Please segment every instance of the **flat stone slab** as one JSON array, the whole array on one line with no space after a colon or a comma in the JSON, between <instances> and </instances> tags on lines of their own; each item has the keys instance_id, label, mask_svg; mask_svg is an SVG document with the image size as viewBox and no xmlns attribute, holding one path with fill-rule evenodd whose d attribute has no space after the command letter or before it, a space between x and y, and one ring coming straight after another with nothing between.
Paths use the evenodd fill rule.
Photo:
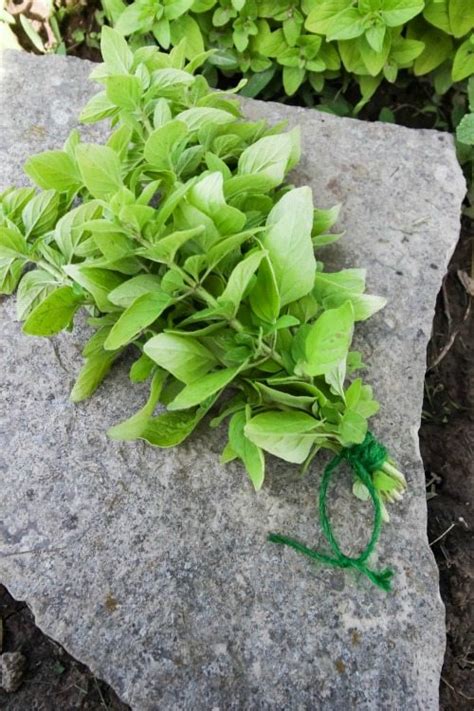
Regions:
<instances>
[{"instance_id":1,"label":"flat stone slab","mask_svg":"<svg viewBox=\"0 0 474 711\"><path fill-rule=\"evenodd\" d=\"M146 388L129 386L125 364L115 370L92 400L73 406L67 397L80 364L81 332L49 340L24 337L15 321L13 299L3 300L0 315L1 424L0 579L16 598L28 601L41 628L110 684L135 709L280 709L285 708L438 709L438 687L445 643L444 612L439 594L437 569L427 541L424 475L418 447L425 360L437 290L458 237L460 206L465 188L450 136L432 131L415 131L380 123L370 124L270 103L244 102L248 116L301 124L304 150L294 181L312 185L317 205L326 207L343 200L341 223L347 237L320 255L331 267L367 266L370 291L388 296L388 307L358 329L359 345L370 368L368 376L383 407L372 427L408 475L409 491L402 504L391 508L391 523L384 528L378 562L396 567L395 591L389 596L346 572L314 566L296 553L265 542L268 530L290 533L324 547L315 515L315 498L322 466L320 460L303 480L292 466L273 461L267 486L255 496L240 465L220 466L223 432L202 427L192 439L175 450L157 450L140 443L118 443L107 440L105 429L141 406ZM60 145L93 87L87 80L91 65L80 60L7 53L1 69L0 188L25 182L20 166L30 153ZM341 477L332 494L339 534L353 552L366 540L370 509L351 497L348 478ZM104 128L88 130L96 138Z\"/></svg>"}]
</instances>

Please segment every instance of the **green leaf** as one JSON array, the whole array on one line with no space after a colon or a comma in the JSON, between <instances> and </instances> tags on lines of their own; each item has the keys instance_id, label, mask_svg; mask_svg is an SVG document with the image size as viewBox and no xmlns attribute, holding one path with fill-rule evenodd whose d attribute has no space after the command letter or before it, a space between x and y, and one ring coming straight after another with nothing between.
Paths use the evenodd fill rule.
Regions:
<instances>
[{"instance_id":1,"label":"green leaf","mask_svg":"<svg viewBox=\"0 0 474 711\"><path fill-rule=\"evenodd\" d=\"M143 256L152 261L160 263L169 264L175 259L176 254L181 247L191 240L199 236L203 231L203 226L199 226L191 229L173 232L161 239L157 243L145 248L136 251L137 255Z\"/></svg>"},{"instance_id":2,"label":"green leaf","mask_svg":"<svg viewBox=\"0 0 474 711\"><path fill-rule=\"evenodd\" d=\"M143 294L136 299L122 314L111 330L109 335L104 344L105 350L116 350L127 344L131 341L148 326L154 322L172 302L172 298L167 294L161 291L156 291Z\"/></svg>"},{"instance_id":3,"label":"green leaf","mask_svg":"<svg viewBox=\"0 0 474 711\"><path fill-rule=\"evenodd\" d=\"M92 324L90 319L89 322L90 325L94 325L97 329L86 342L82 350L82 355L87 358L99 354L103 352L103 345L106 338L115 319L115 316L112 320L106 316L98 319L99 323Z\"/></svg>"},{"instance_id":4,"label":"green leaf","mask_svg":"<svg viewBox=\"0 0 474 711\"><path fill-rule=\"evenodd\" d=\"M90 144L80 144L76 149L76 157L83 182L93 197L106 199L109 198L120 189L123 185L120 173L120 162L116 153L110 148L106 146Z\"/></svg>"},{"instance_id":5,"label":"green leaf","mask_svg":"<svg viewBox=\"0 0 474 711\"><path fill-rule=\"evenodd\" d=\"M203 126L212 124L219 125L225 125L236 121L237 117L230 113L221 109L210 107L196 107L186 110L177 115L178 120L185 123L189 131L195 132L202 128Z\"/></svg>"},{"instance_id":6,"label":"green leaf","mask_svg":"<svg viewBox=\"0 0 474 711\"><path fill-rule=\"evenodd\" d=\"M474 45L469 38L460 45L456 52L453 63L452 73L453 81L460 81L474 74Z\"/></svg>"},{"instance_id":7,"label":"green leaf","mask_svg":"<svg viewBox=\"0 0 474 711\"><path fill-rule=\"evenodd\" d=\"M153 361L166 370L183 383L190 384L198 380L217 364L216 356L195 338L189 336L185 337L168 333L162 333L148 340L144 347L144 351Z\"/></svg>"},{"instance_id":8,"label":"green leaf","mask_svg":"<svg viewBox=\"0 0 474 711\"><path fill-rule=\"evenodd\" d=\"M28 248L26 240L19 230L0 226L0 260L8 259L25 258L28 256Z\"/></svg>"},{"instance_id":9,"label":"green leaf","mask_svg":"<svg viewBox=\"0 0 474 711\"><path fill-rule=\"evenodd\" d=\"M448 8L450 0L426 0L425 7L423 14L424 18L431 24L440 29L447 34L451 34L451 27Z\"/></svg>"},{"instance_id":10,"label":"green leaf","mask_svg":"<svg viewBox=\"0 0 474 711\"><path fill-rule=\"evenodd\" d=\"M183 15L190 9L194 2L194 0L172 0L172 2L168 2L165 0L164 4L165 6L165 16L170 20L176 20Z\"/></svg>"},{"instance_id":11,"label":"green leaf","mask_svg":"<svg viewBox=\"0 0 474 711\"><path fill-rule=\"evenodd\" d=\"M328 209L322 209L318 208L314 210L313 224L312 235L319 235L324 233L331 229L337 221L341 210L341 204L338 204Z\"/></svg>"},{"instance_id":12,"label":"green leaf","mask_svg":"<svg viewBox=\"0 0 474 711\"><path fill-rule=\"evenodd\" d=\"M335 15L329 22L327 26L327 40L330 42L336 40L347 40L356 38L363 34L365 28L362 15L357 8L349 8Z\"/></svg>"},{"instance_id":13,"label":"green leaf","mask_svg":"<svg viewBox=\"0 0 474 711\"><path fill-rule=\"evenodd\" d=\"M414 72L416 76L422 76L429 73L439 66L451 55L453 46L451 37L433 28L429 28L424 33L420 35L418 39L424 43L424 48L420 55L416 58L414 66Z\"/></svg>"},{"instance_id":14,"label":"green leaf","mask_svg":"<svg viewBox=\"0 0 474 711\"><path fill-rule=\"evenodd\" d=\"M366 31L365 36L368 44L373 51L377 53L382 53L384 46L384 40L386 36L386 29L385 25L374 25Z\"/></svg>"},{"instance_id":15,"label":"green leaf","mask_svg":"<svg viewBox=\"0 0 474 711\"><path fill-rule=\"evenodd\" d=\"M346 404L349 409L355 409L361 397L362 389L362 380L359 378L355 379L348 388L345 394L345 400Z\"/></svg>"},{"instance_id":16,"label":"green leaf","mask_svg":"<svg viewBox=\"0 0 474 711\"><path fill-rule=\"evenodd\" d=\"M129 307L139 296L152 292L156 292L160 287L161 281L160 277L152 274L141 274L125 281L108 293L108 300L113 304L121 307L125 309Z\"/></svg>"},{"instance_id":17,"label":"green leaf","mask_svg":"<svg viewBox=\"0 0 474 711\"><path fill-rule=\"evenodd\" d=\"M177 145L183 142L188 133L187 125L182 121L173 120L156 129L150 135L145 144L144 152L145 158L152 166L160 170L173 170L172 152Z\"/></svg>"},{"instance_id":18,"label":"green leaf","mask_svg":"<svg viewBox=\"0 0 474 711\"><path fill-rule=\"evenodd\" d=\"M277 57L288 49L288 44L286 41L284 34L283 29L279 29L273 32L268 32L261 36L257 36L258 48L261 54L271 57Z\"/></svg>"},{"instance_id":19,"label":"green leaf","mask_svg":"<svg viewBox=\"0 0 474 711\"><path fill-rule=\"evenodd\" d=\"M194 430L208 409L202 408L193 409L173 412L166 412L155 417L149 419L145 428L140 434L140 438L145 440L150 444L162 448L168 448L176 446L182 443Z\"/></svg>"},{"instance_id":20,"label":"green leaf","mask_svg":"<svg viewBox=\"0 0 474 711\"><path fill-rule=\"evenodd\" d=\"M11 294L15 289L21 277L25 265L28 260L28 254L29 250L25 239L17 228L0 227L0 294Z\"/></svg>"},{"instance_id":21,"label":"green leaf","mask_svg":"<svg viewBox=\"0 0 474 711\"><path fill-rule=\"evenodd\" d=\"M188 195L189 202L211 218L221 234L239 233L245 225L246 221L246 215L239 210L226 204L223 190L224 180L221 172L213 172L206 175L194 183Z\"/></svg>"},{"instance_id":22,"label":"green leaf","mask_svg":"<svg viewBox=\"0 0 474 711\"><path fill-rule=\"evenodd\" d=\"M330 386L332 392L341 397L344 401L344 382L346 375L347 368L346 363L347 359L343 359L332 369L324 375L325 382Z\"/></svg>"},{"instance_id":23,"label":"green leaf","mask_svg":"<svg viewBox=\"0 0 474 711\"><path fill-rule=\"evenodd\" d=\"M281 183L299 148L299 129L293 129L293 131L275 136L267 136L260 139L244 150L239 159L238 170L238 175L262 175L271 181L273 188Z\"/></svg>"},{"instance_id":24,"label":"green leaf","mask_svg":"<svg viewBox=\"0 0 474 711\"><path fill-rule=\"evenodd\" d=\"M4 214L11 220L15 222L21 215L24 208L29 201L33 198L36 193L35 189L31 187L27 187L25 188L9 189L1 194L0 195L0 205Z\"/></svg>"},{"instance_id":25,"label":"green leaf","mask_svg":"<svg viewBox=\"0 0 474 711\"><path fill-rule=\"evenodd\" d=\"M299 38L301 33L302 25L303 18L295 13L295 14L287 19L283 23L283 30L286 40L290 46L294 45Z\"/></svg>"},{"instance_id":26,"label":"green leaf","mask_svg":"<svg viewBox=\"0 0 474 711\"><path fill-rule=\"evenodd\" d=\"M399 67L409 67L415 59L423 52L425 46L423 42L413 39L406 39L401 37L392 40L392 46L390 52L390 57Z\"/></svg>"},{"instance_id":27,"label":"green leaf","mask_svg":"<svg viewBox=\"0 0 474 711\"><path fill-rule=\"evenodd\" d=\"M75 313L83 301L81 297L77 295L73 287L69 286L62 286L51 293L40 303L37 305L29 315L23 326L23 330L27 335L44 336L50 336L60 332L60 331L69 326Z\"/></svg>"},{"instance_id":28,"label":"green leaf","mask_svg":"<svg viewBox=\"0 0 474 711\"><path fill-rule=\"evenodd\" d=\"M315 418L302 412L290 411L286 412L280 411L269 411L257 415L247 422L244 428L245 436L258 447L288 462L295 463L303 463L307 458L316 439L316 432L319 423Z\"/></svg>"},{"instance_id":29,"label":"green leaf","mask_svg":"<svg viewBox=\"0 0 474 711\"><path fill-rule=\"evenodd\" d=\"M183 15L171 24L171 40L174 45L178 44L184 37L186 44L185 50L187 59L192 59L197 55L203 53L205 49L203 37L199 26L195 19L189 15Z\"/></svg>"},{"instance_id":30,"label":"green leaf","mask_svg":"<svg viewBox=\"0 0 474 711\"><path fill-rule=\"evenodd\" d=\"M458 126L457 125L456 134L457 140L465 144L470 145L474 145L474 113L471 113L464 116Z\"/></svg>"},{"instance_id":31,"label":"green leaf","mask_svg":"<svg viewBox=\"0 0 474 711\"><path fill-rule=\"evenodd\" d=\"M323 0L323 2L314 3L314 1L309 4L306 10L308 16L304 26L311 32L324 35L328 33L328 30L332 22L337 20L338 15L349 8L352 4L350 0Z\"/></svg>"},{"instance_id":32,"label":"green leaf","mask_svg":"<svg viewBox=\"0 0 474 711\"><path fill-rule=\"evenodd\" d=\"M376 77L382 70L389 56L391 44L391 37L387 32L384 39L382 50L378 51L374 50L370 45L366 36L364 35L358 38L357 41L362 60L370 75Z\"/></svg>"},{"instance_id":33,"label":"green leaf","mask_svg":"<svg viewBox=\"0 0 474 711\"><path fill-rule=\"evenodd\" d=\"M101 33L101 41L100 45L102 57L109 75L128 75L133 65L133 54L123 36L115 30L105 25L103 25Z\"/></svg>"},{"instance_id":34,"label":"green leaf","mask_svg":"<svg viewBox=\"0 0 474 711\"><path fill-rule=\"evenodd\" d=\"M129 375L131 382L135 383L144 381L148 379L155 368L155 363L143 352L140 357L134 362L130 369Z\"/></svg>"},{"instance_id":35,"label":"green leaf","mask_svg":"<svg viewBox=\"0 0 474 711\"><path fill-rule=\"evenodd\" d=\"M346 301L350 301L352 305L355 321L362 321L369 318L383 308L387 302L385 298L373 295L348 293L340 292L342 293L333 293L324 298L323 305L325 309L333 309L343 305Z\"/></svg>"},{"instance_id":36,"label":"green leaf","mask_svg":"<svg viewBox=\"0 0 474 711\"><path fill-rule=\"evenodd\" d=\"M463 36L473 29L474 29L474 5L463 0L450 0L448 5L449 9L449 20L452 34L458 38Z\"/></svg>"},{"instance_id":37,"label":"green leaf","mask_svg":"<svg viewBox=\"0 0 474 711\"><path fill-rule=\"evenodd\" d=\"M45 152L29 158L24 167L25 171L34 182L41 188L45 190L53 189L62 192L70 190L77 190L81 185L81 179L76 167L70 156L63 151L45 151Z\"/></svg>"},{"instance_id":38,"label":"green leaf","mask_svg":"<svg viewBox=\"0 0 474 711\"><path fill-rule=\"evenodd\" d=\"M341 437L344 441L344 446L348 446L354 444L359 444L363 442L368 429L367 420L360 414L349 409L344 414L339 426L339 432Z\"/></svg>"},{"instance_id":39,"label":"green leaf","mask_svg":"<svg viewBox=\"0 0 474 711\"><path fill-rule=\"evenodd\" d=\"M270 259L264 256L259 267L255 284L250 294L250 303L252 310L256 316L264 322L274 324L278 318L280 311L280 298L275 274Z\"/></svg>"},{"instance_id":40,"label":"green leaf","mask_svg":"<svg viewBox=\"0 0 474 711\"><path fill-rule=\"evenodd\" d=\"M285 408L308 410L314 405L315 400L314 395L294 394L271 387L260 382L254 384L255 386L260 392L264 400L274 406L279 404Z\"/></svg>"},{"instance_id":41,"label":"green leaf","mask_svg":"<svg viewBox=\"0 0 474 711\"><path fill-rule=\"evenodd\" d=\"M337 366L339 362L347 357L353 333L354 317L352 304L348 301L338 308L325 311L314 323L309 329L305 343L305 361L302 365L305 373L312 376L325 374Z\"/></svg>"},{"instance_id":42,"label":"green leaf","mask_svg":"<svg viewBox=\"0 0 474 711\"><path fill-rule=\"evenodd\" d=\"M69 263L71 261L84 237L88 222L98 217L102 211L102 207L98 201L93 200L84 203L66 213L56 224L54 232L54 239L62 254Z\"/></svg>"},{"instance_id":43,"label":"green leaf","mask_svg":"<svg viewBox=\"0 0 474 711\"><path fill-rule=\"evenodd\" d=\"M153 25L152 30L154 36L159 45L165 49L169 49L170 43L171 41L170 24L169 20L165 17L163 17Z\"/></svg>"},{"instance_id":44,"label":"green leaf","mask_svg":"<svg viewBox=\"0 0 474 711\"><path fill-rule=\"evenodd\" d=\"M245 411L241 411L234 414L231 418L229 424L229 444L236 456L240 458L244 465L251 481L256 491L260 490L264 482L265 468L265 463L262 450L246 437L244 430L246 423L246 415Z\"/></svg>"},{"instance_id":45,"label":"green leaf","mask_svg":"<svg viewBox=\"0 0 474 711\"><path fill-rule=\"evenodd\" d=\"M58 216L59 202L59 196L57 192L53 190L48 190L32 198L27 204L23 210L22 217L26 232L26 236L32 237L40 235L52 228Z\"/></svg>"},{"instance_id":46,"label":"green leaf","mask_svg":"<svg viewBox=\"0 0 474 711\"><path fill-rule=\"evenodd\" d=\"M119 352L107 352L102 350L89 357L87 357L78 375L70 395L71 402L80 402L90 397L102 382L110 370L112 365L119 355Z\"/></svg>"},{"instance_id":47,"label":"green leaf","mask_svg":"<svg viewBox=\"0 0 474 711\"><path fill-rule=\"evenodd\" d=\"M156 129L162 126L172 120L172 115L171 110L169 104L167 100L163 98L159 98L155 105L153 116L153 124Z\"/></svg>"},{"instance_id":48,"label":"green leaf","mask_svg":"<svg viewBox=\"0 0 474 711\"><path fill-rule=\"evenodd\" d=\"M108 294L122 284L124 280L123 276L109 270L77 264L71 264L63 267L65 273L91 294L100 310L107 313L117 310L108 299Z\"/></svg>"},{"instance_id":49,"label":"green leaf","mask_svg":"<svg viewBox=\"0 0 474 711\"><path fill-rule=\"evenodd\" d=\"M363 293L365 286L366 269L360 269L352 268L336 272L318 272L316 276L314 289L313 293L319 301L322 301L326 296L341 292L357 293L358 294Z\"/></svg>"},{"instance_id":50,"label":"green leaf","mask_svg":"<svg viewBox=\"0 0 474 711\"><path fill-rule=\"evenodd\" d=\"M342 63L347 71L352 74L361 75L360 80L358 76L359 86L362 82L362 80L366 78L367 70L361 56L358 42L356 37L356 39L338 42L338 48ZM342 115L346 115L346 103L341 103ZM359 103L354 108L354 113L359 110ZM336 104L336 111L338 110L339 100ZM373 83L374 79L373 77L368 77ZM364 93L361 86L360 86L363 97Z\"/></svg>"},{"instance_id":51,"label":"green leaf","mask_svg":"<svg viewBox=\"0 0 474 711\"><path fill-rule=\"evenodd\" d=\"M23 261L11 259L9 260L0 260L0 294L8 295L14 292L21 277L24 265Z\"/></svg>"},{"instance_id":52,"label":"green leaf","mask_svg":"<svg viewBox=\"0 0 474 711\"><path fill-rule=\"evenodd\" d=\"M258 268L265 253L260 250L250 254L244 259L238 263L230 275L228 281L224 290L218 299L218 303L223 304L230 302L233 307L233 315L234 317L253 276Z\"/></svg>"},{"instance_id":53,"label":"green leaf","mask_svg":"<svg viewBox=\"0 0 474 711\"><path fill-rule=\"evenodd\" d=\"M241 95L246 97L255 98L261 93L274 77L276 72L276 66L274 65L267 69L256 73L251 76L250 77L247 83L240 92Z\"/></svg>"},{"instance_id":54,"label":"green leaf","mask_svg":"<svg viewBox=\"0 0 474 711\"><path fill-rule=\"evenodd\" d=\"M390 27L396 27L404 24L423 11L424 5L424 0L383 0L381 16L386 25Z\"/></svg>"},{"instance_id":55,"label":"green leaf","mask_svg":"<svg viewBox=\"0 0 474 711\"><path fill-rule=\"evenodd\" d=\"M82 123L93 123L113 116L118 113L118 107L107 98L105 91L103 91L96 94L90 99L82 110L79 117Z\"/></svg>"},{"instance_id":56,"label":"green leaf","mask_svg":"<svg viewBox=\"0 0 474 711\"><path fill-rule=\"evenodd\" d=\"M126 36L141 31L146 32L150 30L152 25L155 11L152 4L144 7L141 3L135 2L127 6L116 22L115 27L116 31L121 34Z\"/></svg>"},{"instance_id":57,"label":"green leaf","mask_svg":"<svg viewBox=\"0 0 474 711\"><path fill-rule=\"evenodd\" d=\"M120 423L109 428L107 434L111 439L124 441L133 440L139 438L145 430L158 402L166 376L165 371L157 370L154 375L151 384L149 397L145 405L131 417Z\"/></svg>"},{"instance_id":58,"label":"green leaf","mask_svg":"<svg viewBox=\"0 0 474 711\"><path fill-rule=\"evenodd\" d=\"M316 263L311 236L313 221L313 209L311 188L307 187L300 187L287 192L272 209L267 219L267 229L262 239L262 243L268 253L273 269L282 306L298 299L310 292L314 285L316 269Z\"/></svg>"},{"instance_id":59,"label":"green leaf","mask_svg":"<svg viewBox=\"0 0 474 711\"><path fill-rule=\"evenodd\" d=\"M366 486L359 480L361 479L356 478L353 484L352 488L352 492L354 496L360 500L365 502L370 501L370 493Z\"/></svg>"},{"instance_id":60,"label":"green leaf","mask_svg":"<svg viewBox=\"0 0 474 711\"><path fill-rule=\"evenodd\" d=\"M41 301L58 286L57 278L53 277L50 273L40 269L35 269L26 273L21 280L18 287L16 304L17 320L24 320L34 307Z\"/></svg>"},{"instance_id":61,"label":"green leaf","mask_svg":"<svg viewBox=\"0 0 474 711\"><path fill-rule=\"evenodd\" d=\"M231 368L222 369L205 375L197 381L186 386L168 406L168 410L180 410L190 408L203 402L203 401L221 391L232 382L243 366L241 365Z\"/></svg>"},{"instance_id":62,"label":"green leaf","mask_svg":"<svg viewBox=\"0 0 474 711\"><path fill-rule=\"evenodd\" d=\"M108 100L115 105L125 110L133 111L139 107L142 94L142 89L140 80L136 76L126 75L120 75L116 76L111 76L107 78L105 83L106 87L106 95Z\"/></svg>"},{"instance_id":63,"label":"green leaf","mask_svg":"<svg viewBox=\"0 0 474 711\"><path fill-rule=\"evenodd\" d=\"M109 222L105 220L91 220L84 225L86 230L91 233L92 239L96 246L107 260L114 261L130 257L133 252L133 242L118 225ZM126 223L126 208L122 208L120 212L121 222ZM133 225L134 229L137 226Z\"/></svg>"},{"instance_id":64,"label":"green leaf","mask_svg":"<svg viewBox=\"0 0 474 711\"><path fill-rule=\"evenodd\" d=\"M188 72L180 69L172 68L163 68L153 72L152 79L153 88L161 93L164 90L171 88L172 89L179 85L190 85L194 83L195 77Z\"/></svg>"},{"instance_id":65,"label":"green leaf","mask_svg":"<svg viewBox=\"0 0 474 711\"><path fill-rule=\"evenodd\" d=\"M285 92L288 96L293 96L304 82L306 75L306 70L307 69L295 66L283 66L283 85Z\"/></svg>"}]
</instances>

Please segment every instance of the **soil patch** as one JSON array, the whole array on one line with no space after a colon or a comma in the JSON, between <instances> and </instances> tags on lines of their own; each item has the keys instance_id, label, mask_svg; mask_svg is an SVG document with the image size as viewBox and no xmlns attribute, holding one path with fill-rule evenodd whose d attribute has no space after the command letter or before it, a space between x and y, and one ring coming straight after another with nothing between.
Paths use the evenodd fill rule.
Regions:
<instances>
[{"instance_id":1,"label":"soil patch","mask_svg":"<svg viewBox=\"0 0 474 711\"><path fill-rule=\"evenodd\" d=\"M8 694L0 687L0 708L4 711L57 711L61 709L68 711L126 711L130 708L120 701L113 690L105 683L95 678L87 668L68 655L62 647L45 636L35 625L33 615L25 603L15 601L3 586L0 586L0 647L2 652L21 652L26 659L26 668L22 684L18 691Z\"/></svg>"},{"instance_id":2,"label":"soil patch","mask_svg":"<svg viewBox=\"0 0 474 711\"><path fill-rule=\"evenodd\" d=\"M474 550L474 509L473 502L474 480L474 304L459 278L458 271L471 273L473 261L474 233L473 224L465 220L461 238L453 257L437 302L432 339L428 353L428 364L441 360L426 376L424 412L420 434L421 449L427 477L428 505L428 533L440 571L441 592L446 608L447 630L447 648L440 690L442 709L472 709L474 698Z\"/></svg>"}]
</instances>

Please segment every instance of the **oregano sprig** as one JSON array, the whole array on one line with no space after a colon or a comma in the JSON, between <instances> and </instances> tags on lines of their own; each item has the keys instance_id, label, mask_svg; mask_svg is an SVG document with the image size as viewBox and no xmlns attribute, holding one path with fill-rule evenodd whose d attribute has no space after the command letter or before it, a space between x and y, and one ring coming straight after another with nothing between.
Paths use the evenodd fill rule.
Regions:
<instances>
[{"instance_id":1,"label":"oregano sprig","mask_svg":"<svg viewBox=\"0 0 474 711\"><path fill-rule=\"evenodd\" d=\"M379 409L370 387L354 374L364 367L359 353L350 349L355 325L382 308L385 299L365 294L365 270L356 268L329 273L314 254L339 236L330 232L338 216L338 207L327 210L314 209L310 187L292 187L285 178L300 158L299 132L245 120L232 93L211 91L204 76L194 74L208 54L186 59L183 43L166 55L154 47L141 47L133 53L121 35L105 27L102 36L103 63L92 74L104 88L89 101L81 115L86 124L110 118L113 129L105 145L83 142L78 132L73 130L62 150L48 151L28 159L24 170L41 189L23 188L6 190L0 198L0 282L2 294L17 291L17 311L27 335L50 336L72 327L77 311L86 310L92 333L83 350L84 361L70 397L76 402L91 396L125 348L137 354L130 371L131 382L150 381L150 397L138 412L109 430L111 438L125 440L141 438L158 447L172 447L186 439L212 408L215 412L211 427L228 422L228 440L221 461L240 459L257 491L265 479L265 457L270 454L307 469L321 448L337 453L365 441L370 417ZM404 478L388 460L369 475L379 501L398 499L405 486ZM371 492L356 474L353 493L364 499Z\"/></svg>"}]
</instances>

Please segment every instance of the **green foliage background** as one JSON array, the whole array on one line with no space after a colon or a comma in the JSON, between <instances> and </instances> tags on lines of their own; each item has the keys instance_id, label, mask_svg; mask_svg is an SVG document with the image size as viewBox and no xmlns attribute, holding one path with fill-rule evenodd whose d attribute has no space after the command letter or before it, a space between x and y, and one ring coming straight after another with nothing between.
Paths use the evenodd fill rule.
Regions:
<instances>
[{"instance_id":1,"label":"green foliage background","mask_svg":"<svg viewBox=\"0 0 474 711\"><path fill-rule=\"evenodd\" d=\"M393 104L382 108L373 96L381 85L394 85L402 92L410 78L427 87L425 103L414 113L434 116L433 125L444 130L457 130L458 154L471 186L473 182L474 148L474 118L472 114L474 83L472 79L468 101L467 80L474 75L474 2L470 0L159 0L137 0L128 4L120 0L102 0L105 18L135 46L155 41L165 50L186 39L188 59L210 49L204 72L211 85L222 87L237 77L245 77L247 84L241 91L243 95L298 103L345 115L357 115L366 104L378 105L379 119L396 121Z\"/></svg>"},{"instance_id":2,"label":"green foliage background","mask_svg":"<svg viewBox=\"0 0 474 711\"><path fill-rule=\"evenodd\" d=\"M466 0L161 0L136 0L127 6L122 0L102 0L106 15L119 31L136 43L153 38L166 50L186 37L189 58L207 49L218 50L208 61L208 72L216 78L217 70L226 75L238 73L249 78L247 95L257 95L272 82L275 91L281 84L286 95L292 96L305 85L320 93L328 80L353 77L359 85L363 101L367 101L382 81L395 82L401 70L408 70L416 76L430 75L438 93L443 94L455 82L461 81L474 73L474 4Z\"/></svg>"}]
</instances>

